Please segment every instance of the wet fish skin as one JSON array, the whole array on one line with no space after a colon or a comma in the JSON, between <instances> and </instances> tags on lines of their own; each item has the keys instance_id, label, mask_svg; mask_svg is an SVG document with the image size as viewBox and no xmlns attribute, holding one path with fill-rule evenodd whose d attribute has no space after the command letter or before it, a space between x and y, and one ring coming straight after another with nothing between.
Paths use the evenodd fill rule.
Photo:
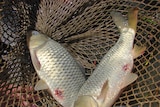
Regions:
<instances>
[{"instance_id":1,"label":"wet fish skin","mask_svg":"<svg viewBox=\"0 0 160 107\"><path fill-rule=\"evenodd\" d=\"M66 49L57 42L51 39L47 36L36 31L32 31L28 33L28 37L27 39L31 57L34 67L40 79L36 85L34 90L38 90L49 89L52 95L62 106L67 107L72 107L74 102L77 98L77 97L79 90L85 81L85 76L84 76L82 67L78 64L72 56L68 53Z\"/></svg>"},{"instance_id":2,"label":"wet fish skin","mask_svg":"<svg viewBox=\"0 0 160 107\"><path fill-rule=\"evenodd\" d=\"M79 95L77 102L79 102L77 105L76 102L74 107L80 107L80 105L83 105L83 102L88 102L91 105L95 105L91 107L111 107L116 100L122 89L133 82L138 78L137 74L131 73L133 65L133 59L137 57L142 54L143 51L144 53L145 47L138 50L136 45L134 49L133 48L133 43L136 32L138 9L134 9L129 12L129 16L128 23L119 12L111 12L111 15L115 23L119 29L121 34L120 33L120 37L117 42L109 51L103 58L93 73L84 84L80 90ZM88 98L86 97L91 97L95 100L89 100L92 98ZM86 95L85 101L84 100L83 96L84 98Z\"/></svg>"}]
</instances>

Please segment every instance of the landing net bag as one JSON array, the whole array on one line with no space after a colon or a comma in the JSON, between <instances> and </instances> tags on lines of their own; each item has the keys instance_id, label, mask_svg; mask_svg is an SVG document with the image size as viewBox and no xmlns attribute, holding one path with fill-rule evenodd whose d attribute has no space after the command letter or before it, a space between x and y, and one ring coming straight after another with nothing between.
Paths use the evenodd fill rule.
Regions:
<instances>
[{"instance_id":1,"label":"landing net bag","mask_svg":"<svg viewBox=\"0 0 160 107\"><path fill-rule=\"evenodd\" d=\"M35 29L49 36L53 39L64 45L67 49L74 57L85 69L85 73L88 78L91 75L95 68L103 57L116 42L121 34L110 16L110 11L117 11L123 14L127 18L128 9L135 7L139 8L137 31L134 43L140 45L147 44L147 49L143 55L134 60L133 72L138 74L138 79L133 83L127 87L125 89L117 101L115 102L114 107L152 107L160 107L160 34L160 0L0 0L0 107L61 107L47 91L35 91L34 87L39 78L36 73L32 64L26 41L26 34L29 29Z\"/></svg>"}]
</instances>

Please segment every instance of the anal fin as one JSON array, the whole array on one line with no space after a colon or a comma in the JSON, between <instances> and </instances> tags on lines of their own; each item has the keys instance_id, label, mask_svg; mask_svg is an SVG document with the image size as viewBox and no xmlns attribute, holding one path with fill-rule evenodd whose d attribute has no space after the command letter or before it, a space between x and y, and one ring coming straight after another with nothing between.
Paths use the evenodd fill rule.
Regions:
<instances>
[{"instance_id":1,"label":"anal fin","mask_svg":"<svg viewBox=\"0 0 160 107\"><path fill-rule=\"evenodd\" d=\"M40 90L44 90L49 88L47 84L42 80L39 80L36 84L34 88L36 91Z\"/></svg>"},{"instance_id":2,"label":"anal fin","mask_svg":"<svg viewBox=\"0 0 160 107\"><path fill-rule=\"evenodd\" d=\"M142 46L134 45L134 47L132 51L132 54L134 59L138 57L143 54L146 49L146 46Z\"/></svg>"}]
</instances>

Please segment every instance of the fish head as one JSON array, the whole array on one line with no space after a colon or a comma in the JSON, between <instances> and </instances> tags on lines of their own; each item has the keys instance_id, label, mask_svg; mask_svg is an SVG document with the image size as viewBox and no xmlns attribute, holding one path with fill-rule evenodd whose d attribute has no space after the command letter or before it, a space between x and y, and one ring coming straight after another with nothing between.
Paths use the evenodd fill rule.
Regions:
<instances>
[{"instance_id":1,"label":"fish head","mask_svg":"<svg viewBox=\"0 0 160 107\"><path fill-rule=\"evenodd\" d=\"M29 48L31 49L36 48L42 45L47 42L49 38L46 36L42 34L37 31L29 31L27 35L27 43Z\"/></svg>"},{"instance_id":2,"label":"fish head","mask_svg":"<svg viewBox=\"0 0 160 107\"><path fill-rule=\"evenodd\" d=\"M85 96L79 96L77 100L75 101L74 106L75 107L98 107L98 104L95 99L91 96L83 95Z\"/></svg>"}]
</instances>

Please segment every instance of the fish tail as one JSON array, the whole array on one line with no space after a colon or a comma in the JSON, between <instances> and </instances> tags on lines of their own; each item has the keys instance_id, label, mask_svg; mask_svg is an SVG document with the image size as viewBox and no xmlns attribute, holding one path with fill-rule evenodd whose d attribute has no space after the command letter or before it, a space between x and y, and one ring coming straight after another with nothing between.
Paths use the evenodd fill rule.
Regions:
<instances>
[{"instance_id":1,"label":"fish tail","mask_svg":"<svg viewBox=\"0 0 160 107\"><path fill-rule=\"evenodd\" d=\"M138 19L137 20L138 12L138 8L133 8L129 10L128 15L128 26L134 30L136 32L137 23Z\"/></svg>"},{"instance_id":2,"label":"fish tail","mask_svg":"<svg viewBox=\"0 0 160 107\"><path fill-rule=\"evenodd\" d=\"M113 11L109 14L111 15L114 22L119 29L121 31L124 27L128 27L128 21L124 18L120 12Z\"/></svg>"}]
</instances>

